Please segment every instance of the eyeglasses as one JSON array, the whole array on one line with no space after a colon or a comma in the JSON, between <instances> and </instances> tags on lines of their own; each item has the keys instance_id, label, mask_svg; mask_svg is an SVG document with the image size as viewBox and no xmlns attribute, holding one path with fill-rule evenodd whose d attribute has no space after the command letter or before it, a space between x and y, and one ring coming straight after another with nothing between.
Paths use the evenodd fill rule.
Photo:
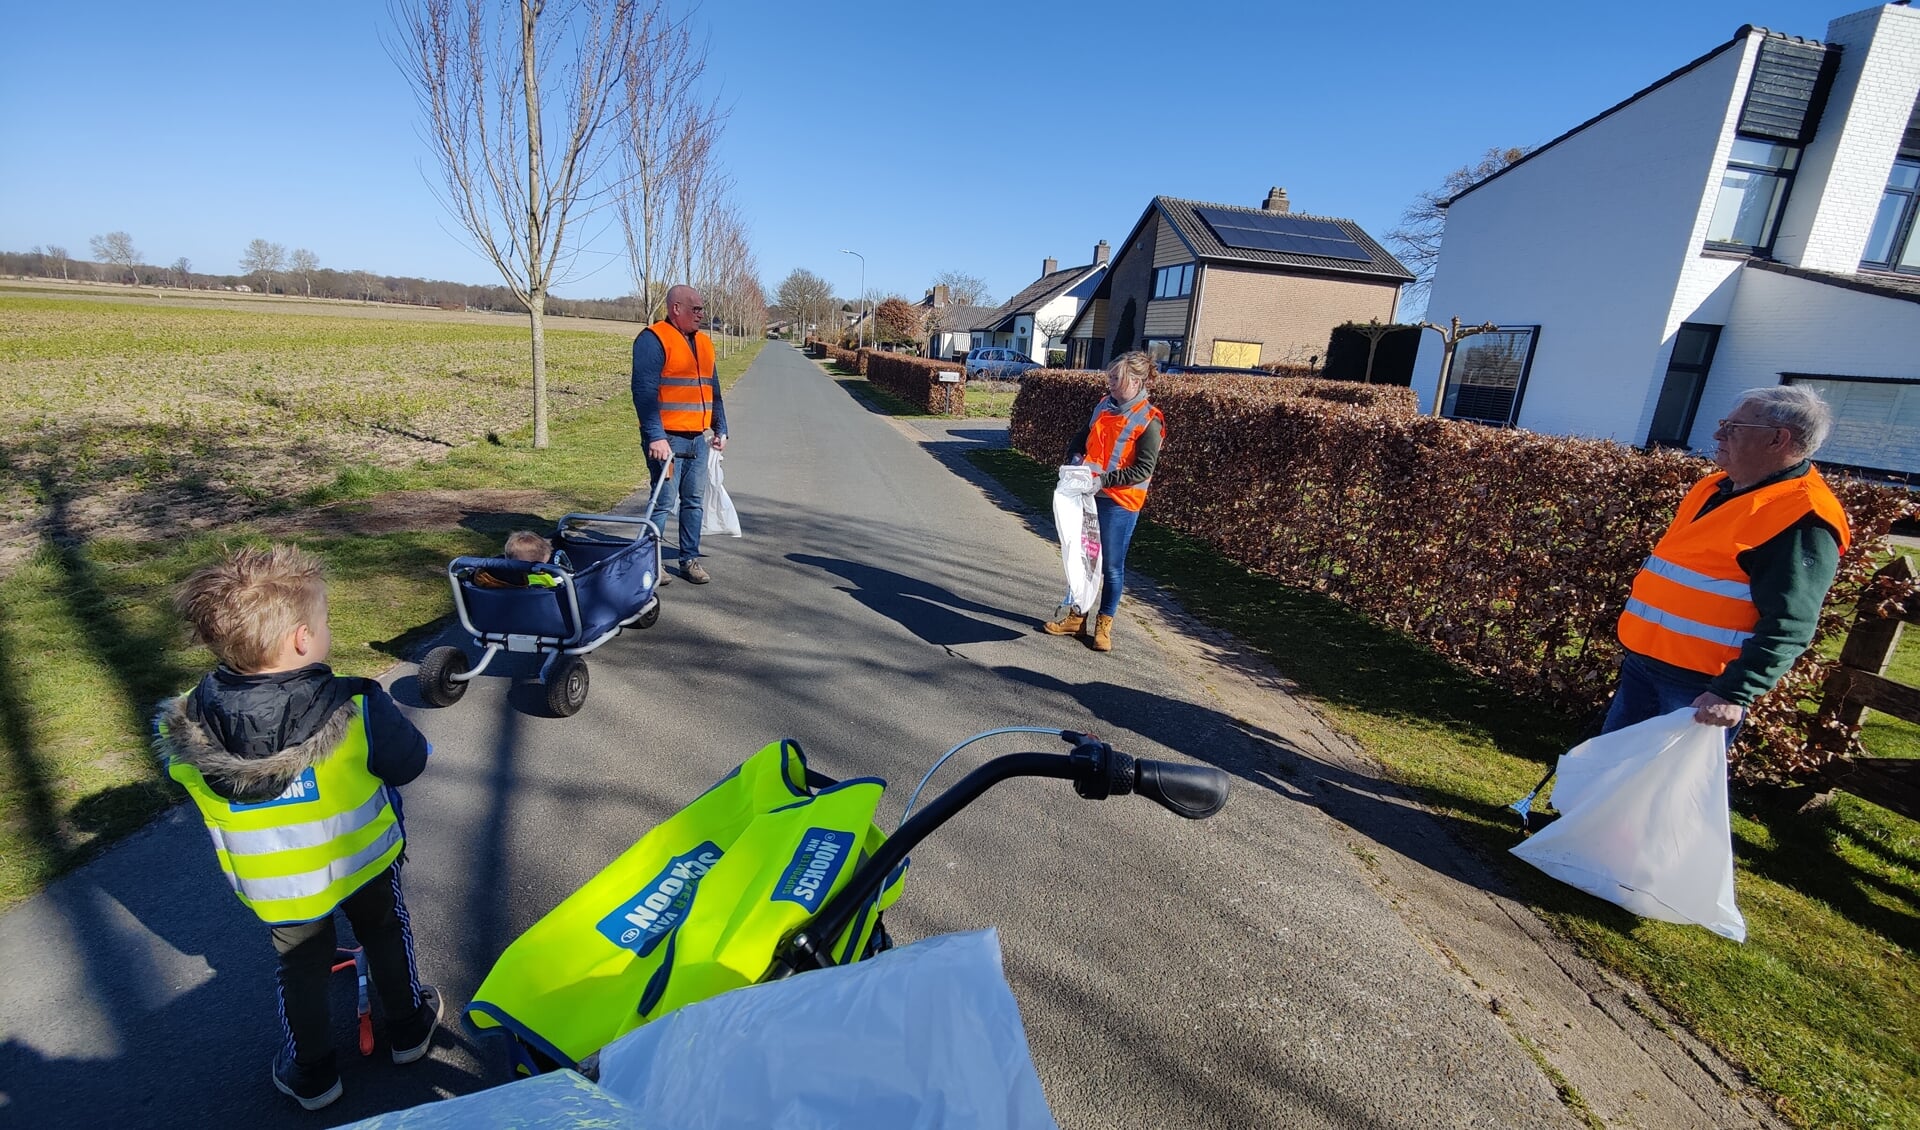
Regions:
<instances>
[{"instance_id":1,"label":"eyeglasses","mask_svg":"<svg viewBox=\"0 0 1920 1130\"><path fill-rule=\"evenodd\" d=\"M1772 431L1782 430L1782 426L1775 425L1751 423L1722 419L1717 422L1716 432L1733 428L1751 428Z\"/></svg>"}]
</instances>

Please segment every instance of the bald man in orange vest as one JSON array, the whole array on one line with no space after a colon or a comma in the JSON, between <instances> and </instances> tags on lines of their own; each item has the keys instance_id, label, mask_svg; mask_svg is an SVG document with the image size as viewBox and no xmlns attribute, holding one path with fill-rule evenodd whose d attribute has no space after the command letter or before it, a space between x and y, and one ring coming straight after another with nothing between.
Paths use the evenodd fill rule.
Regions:
<instances>
[{"instance_id":1,"label":"bald man in orange vest","mask_svg":"<svg viewBox=\"0 0 1920 1130\"><path fill-rule=\"evenodd\" d=\"M1694 486L1636 578L1617 630L1626 651L1603 733L1690 706L1697 723L1732 728L1743 723L1747 707L1773 687L1809 645L1827 594L1851 535L1846 513L1809 459L1831 429L1831 410L1815 393L1796 385L1748 389L1715 430L1715 463L1722 469Z\"/></svg>"},{"instance_id":2,"label":"bald man in orange vest","mask_svg":"<svg viewBox=\"0 0 1920 1130\"><path fill-rule=\"evenodd\" d=\"M641 331L633 346L632 393L648 463L650 492L671 464L671 480L661 489L650 519L664 536L667 517L677 510L679 562L682 575L695 584L707 584L712 578L700 560L700 539L708 471L708 451L724 451L727 429L712 340L698 330L704 310L700 293L690 286L676 285L666 293L666 317Z\"/></svg>"}]
</instances>

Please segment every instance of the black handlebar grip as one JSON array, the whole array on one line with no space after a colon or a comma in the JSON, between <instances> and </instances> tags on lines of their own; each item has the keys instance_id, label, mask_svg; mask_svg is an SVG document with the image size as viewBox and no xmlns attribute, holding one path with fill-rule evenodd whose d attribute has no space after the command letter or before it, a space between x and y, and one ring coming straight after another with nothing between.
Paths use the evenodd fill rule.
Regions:
<instances>
[{"instance_id":1,"label":"black handlebar grip","mask_svg":"<svg viewBox=\"0 0 1920 1130\"><path fill-rule=\"evenodd\" d=\"M1221 810L1228 799L1231 778L1223 770L1210 766L1140 759L1136 763L1137 781L1134 791L1140 795L1151 798L1181 817L1196 820L1208 818Z\"/></svg>"}]
</instances>

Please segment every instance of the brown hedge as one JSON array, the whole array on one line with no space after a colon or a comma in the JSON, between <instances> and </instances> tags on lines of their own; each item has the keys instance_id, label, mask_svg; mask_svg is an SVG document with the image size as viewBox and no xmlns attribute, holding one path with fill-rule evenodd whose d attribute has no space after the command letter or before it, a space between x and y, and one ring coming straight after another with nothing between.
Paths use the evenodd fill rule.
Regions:
<instances>
[{"instance_id":1,"label":"brown hedge","mask_svg":"<svg viewBox=\"0 0 1920 1130\"><path fill-rule=\"evenodd\" d=\"M906 355L883 352L868 352L865 369L868 379L916 407L929 412L958 416L965 416L965 381L945 383L938 380L939 372L962 373L963 366Z\"/></svg>"},{"instance_id":2,"label":"brown hedge","mask_svg":"<svg viewBox=\"0 0 1920 1130\"><path fill-rule=\"evenodd\" d=\"M1696 457L1668 451L1643 452L1610 442L1489 428L1334 400L1296 385L1376 386L1198 375L1156 378L1153 396L1168 420L1168 438L1145 513L1157 522L1208 543L1231 561L1347 603L1373 620L1417 637L1466 669L1570 713L1596 712L1610 694L1619 652L1613 629L1634 575L1689 486L1714 468ZM1875 544L1907 506L1903 493L1830 475L1855 533L1822 617L1815 644L1775 690L1756 704L1734 754L1736 771L1750 780L1802 776L1856 745L1856 737L1814 717L1819 688L1833 665L1817 656L1821 643L1847 630L1847 615L1869 581ZM1012 440L1017 449L1043 462L1057 461L1084 424L1103 388L1098 373L1028 373L1013 409Z\"/></svg>"}]
</instances>

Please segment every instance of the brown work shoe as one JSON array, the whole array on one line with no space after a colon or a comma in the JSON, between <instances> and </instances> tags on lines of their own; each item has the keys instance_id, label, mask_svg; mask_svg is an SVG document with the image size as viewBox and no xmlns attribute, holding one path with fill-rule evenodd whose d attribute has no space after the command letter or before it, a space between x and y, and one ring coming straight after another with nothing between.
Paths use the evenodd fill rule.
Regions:
<instances>
[{"instance_id":1,"label":"brown work shoe","mask_svg":"<svg viewBox=\"0 0 1920 1130\"><path fill-rule=\"evenodd\" d=\"M1080 633L1087 617L1083 614L1070 609L1057 620L1048 622L1043 625L1043 630L1049 634L1058 635L1071 635Z\"/></svg>"},{"instance_id":2,"label":"brown work shoe","mask_svg":"<svg viewBox=\"0 0 1920 1130\"><path fill-rule=\"evenodd\" d=\"M690 583L699 584L708 584L712 578L698 558L687 561L684 565L682 571L684 576Z\"/></svg>"},{"instance_id":3,"label":"brown work shoe","mask_svg":"<svg viewBox=\"0 0 1920 1130\"><path fill-rule=\"evenodd\" d=\"M1111 635L1113 616L1102 614L1096 619L1093 635L1090 646L1094 650L1100 652L1109 652L1112 648Z\"/></svg>"}]
</instances>

